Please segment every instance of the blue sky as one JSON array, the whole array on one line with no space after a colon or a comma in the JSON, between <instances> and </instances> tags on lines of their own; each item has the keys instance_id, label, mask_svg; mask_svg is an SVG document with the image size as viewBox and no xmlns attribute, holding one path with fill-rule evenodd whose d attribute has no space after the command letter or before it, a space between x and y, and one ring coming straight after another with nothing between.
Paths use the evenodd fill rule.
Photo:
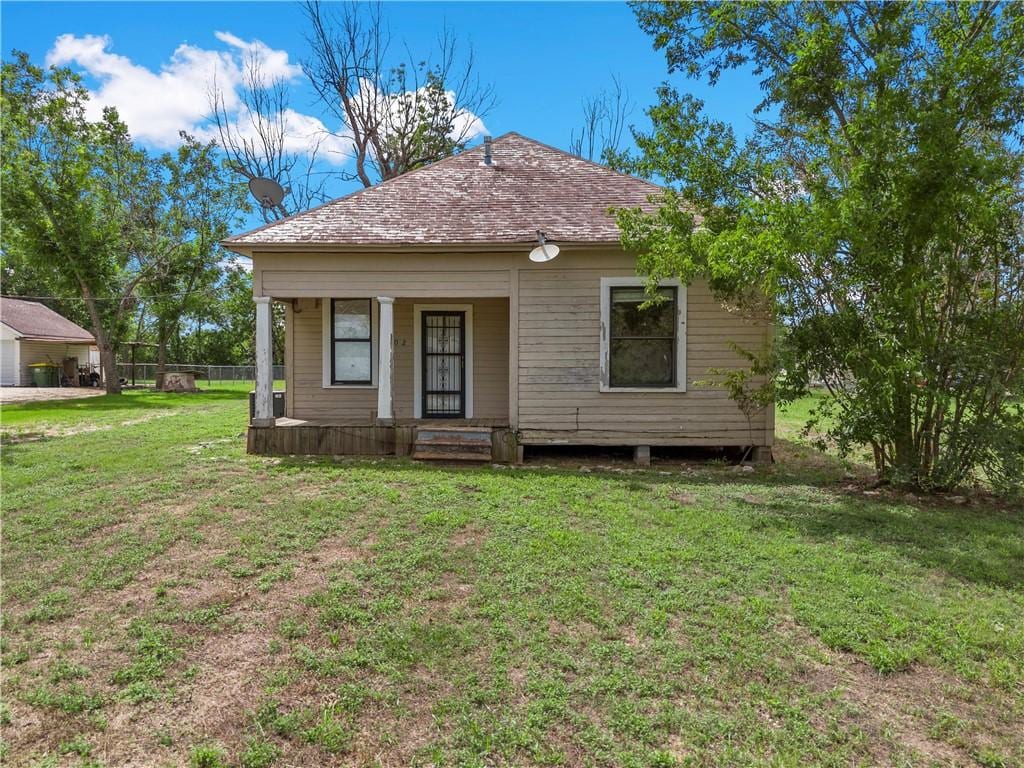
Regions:
<instances>
[{"instance_id":1,"label":"blue sky","mask_svg":"<svg viewBox=\"0 0 1024 768\"><path fill-rule=\"evenodd\" d=\"M4 56L15 48L27 51L38 64L55 55L78 70L93 71L86 83L97 89L107 82L109 98L118 100L132 130L145 143L156 146L192 108L203 111L203 100L193 72L204 57L231 56L241 45L261 41L283 66L293 68L306 56L301 6L291 3L128 3L86 3L4 2L0 8ZM493 136L512 130L563 148L580 121L582 98L609 86L612 75L618 76L636 105L630 121L640 126L647 124L642 110L653 102L657 85L669 78L663 56L653 50L650 38L640 31L628 6L620 3L386 3L385 12L396 42L405 41L414 52L429 50L444 24L473 46L481 79L493 84L499 103L484 121ZM734 73L723 78L714 90L676 75L671 81L705 100L710 114L733 124L744 135L757 97L756 83L748 73ZM295 77L292 106L298 113L326 117L303 78ZM182 44L188 45L185 58L175 67L171 57ZM170 86L149 81L170 69ZM337 195L351 190L353 185L340 183L330 190Z\"/></svg>"}]
</instances>

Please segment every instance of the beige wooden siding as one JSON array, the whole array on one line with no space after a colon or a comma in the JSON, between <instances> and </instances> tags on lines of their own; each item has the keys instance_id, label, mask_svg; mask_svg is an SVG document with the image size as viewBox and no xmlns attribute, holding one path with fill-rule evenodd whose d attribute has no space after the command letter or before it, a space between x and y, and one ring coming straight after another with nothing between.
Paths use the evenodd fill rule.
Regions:
<instances>
[{"instance_id":1,"label":"beige wooden siding","mask_svg":"<svg viewBox=\"0 0 1024 768\"><path fill-rule=\"evenodd\" d=\"M517 419L524 441L610 444L771 445L773 413L759 414L751 425L723 389L694 383L709 378L708 368L746 367L746 361L730 350L730 341L757 350L771 331L767 322L750 323L722 309L702 282L688 288L687 327L687 392L600 392L600 278L634 275L634 259L618 249L565 249L553 263L533 264L526 259L528 247L491 253L404 252L371 254L269 253L254 256L254 287L256 294L288 299L299 297L300 312L291 314L286 355L288 383L288 416L366 424L376 410L377 389L325 389L322 385L321 314L313 296L395 296L395 417L413 417L413 304L474 304L474 416ZM508 300L517 297L518 342L509 350ZM519 360L509 378L509 355Z\"/></svg>"},{"instance_id":2,"label":"beige wooden siding","mask_svg":"<svg viewBox=\"0 0 1024 768\"><path fill-rule=\"evenodd\" d=\"M507 298L474 300L474 418L509 418L509 304Z\"/></svg>"},{"instance_id":3,"label":"beige wooden siding","mask_svg":"<svg viewBox=\"0 0 1024 768\"><path fill-rule=\"evenodd\" d=\"M393 390L395 418L403 419L414 418L414 304L470 304L473 308L473 394L475 418L508 419L508 300L503 298L398 298L394 305L394 341L395 345ZM309 298L298 302L299 312L288 311L292 331L286 334L286 342L291 348L285 351L288 415L294 418L359 423L368 423L377 410L377 388L323 388L321 303ZM384 292L369 290L372 295Z\"/></svg>"},{"instance_id":4,"label":"beige wooden siding","mask_svg":"<svg viewBox=\"0 0 1024 768\"><path fill-rule=\"evenodd\" d=\"M285 415L291 417L294 413L295 389L293 376L295 368L295 317L294 308L292 302L287 302L285 306L285 346L282 357L284 362L285 382Z\"/></svg>"},{"instance_id":5,"label":"beige wooden siding","mask_svg":"<svg viewBox=\"0 0 1024 768\"><path fill-rule=\"evenodd\" d=\"M566 441L576 443L667 444L716 445L771 444L766 432L766 414L760 414L750 423L723 389L696 382L709 379L708 368L745 368L745 361L730 348L729 341L758 350L765 340L766 324L749 323L721 308L702 281L691 285L687 290L686 392L601 392L599 387L600 365L600 278L634 275L632 268L519 270L518 424L525 442Z\"/></svg>"},{"instance_id":6,"label":"beige wooden siding","mask_svg":"<svg viewBox=\"0 0 1024 768\"><path fill-rule=\"evenodd\" d=\"M509 272L505 265L490 259L489 255L441 254L422 256L402 254L347 255L317 254L268 254L254 259L254 286L258 295L291 297L350 296L378 295L414 298L441 296L448 298L504 297L509 296Z\"/></svg>"},{"instance_id":7,"label":"beige wooden siding","mask_svg":"<svg viewBox=\"0 0 1024 768\"><path fill-rule=\"evenodd\" d=\"M322 309L324 301L302 300L291 314L294 330L291 336L293 354L286 353L286 385L291 394L286 405L292 409L286 414L294 418L333 420L346 423L371 424L377 409L377 388L323 388Z\"/></svg>"},{"instance_id":8,"label":"beige wooden siding","mask_svg":"<svg viewBox=\"0 0 1024 768\"><path fill-rule=\"evenodd\" d=\"M262 274L263 289L267 295L288 295L298 297L312 297L321 295L348 296L381 295L396 297L418 297L434 295L443 291L446 297L508 296L508 271L463 271L449 275L442 272L405 272L399 273L307 271L293 273L269 271Z\"/></svg>"},{"instance_id":9,"label":"beige wooden siding","mask_svg":"<svg viewBox=\"0 0 1024 768\"><path fill-rule=\"evenodd\" d=\"M79 367L89 364L89 345L69 344L61 342L31 341L20 341L19 384L25 386L31 384L31 373L27 366L37 363L51 363L61 366L66 358L77 358Z\"/></svg>"}]
</instances>

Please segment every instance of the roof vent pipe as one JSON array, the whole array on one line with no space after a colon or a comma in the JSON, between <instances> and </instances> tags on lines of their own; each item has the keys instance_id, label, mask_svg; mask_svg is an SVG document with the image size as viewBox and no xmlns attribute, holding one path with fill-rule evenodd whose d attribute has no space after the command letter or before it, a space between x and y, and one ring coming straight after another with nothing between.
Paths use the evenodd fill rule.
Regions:
<instances>
[{"instance_id":1,"label":"roof vent pipe","mask_svg":"<svg viewBox=\"0 0 1024 768\"><path fill-rule=\"evenodd\" d=\"M492 137L489 135L484 135L484 155L483 164L488 166L492 165Z\"/></svg>"}]
</instances>

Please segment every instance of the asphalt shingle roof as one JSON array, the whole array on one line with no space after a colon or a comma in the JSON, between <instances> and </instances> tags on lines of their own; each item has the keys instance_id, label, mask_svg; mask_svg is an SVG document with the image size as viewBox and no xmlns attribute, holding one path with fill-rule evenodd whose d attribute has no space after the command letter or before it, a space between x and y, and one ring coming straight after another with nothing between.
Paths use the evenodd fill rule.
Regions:
<instances>
[{"instance_id":1,"label":"asphalt shingle roof","mask_svg":"<svg viewBox=\"0 0 1024 768\"><path fill-rule=\"evenodd\" d=\"M480 146L323 205L226 240L228 246L307 244L397 245L434 244L516 243L534 241L539 228L552 242L617 243L621 234L608 210L612 207L637 207L654 210L647 197L658 194L662 188L641 179L623 174L514 133L508 133L492 141L493 165L483 165L484 149Z\"/></svg>"},{"instance_id":2,"label":"asphalt shingle roof","mask_svg":"<svg viewBox=\"0 0 1024 768\"><path fill-rule=\"evenodd\" d=\"M25 338L44 340L50 339L62 341L71 340L87 343L95 343L93 335L86 330L42 304L33 301L4 297L0 297L0 321Z\"/></svg>"}]
</instances>

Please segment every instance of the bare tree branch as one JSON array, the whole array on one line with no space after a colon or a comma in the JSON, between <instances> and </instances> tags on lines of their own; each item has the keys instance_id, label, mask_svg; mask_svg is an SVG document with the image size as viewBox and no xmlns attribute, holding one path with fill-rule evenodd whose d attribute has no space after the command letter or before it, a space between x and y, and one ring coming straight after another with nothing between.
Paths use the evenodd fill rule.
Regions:
<instances>
[{"instance_id":1,"label":"bare tree branch","mask_svg":"<svg viewBox=\"0 0 1024 768\"><path fill-rule=\"evenodd\" d=\"M574 131L570 133L569 148L572 153L590 160L600 160L605 158L607 154L616 152L619 148L627 120L632 113L635 105L630 101L628 92L622 85L618 77L613 76L611 88L584 99L582 105L583 116L582 125L578 133Z\"/></svg>"},{"instance_id":2,"label":"bare tree branch","mask_svg":"<svg viewBox=\"0 0 1024 768\"><path fill-rule=\"evenodd\" d=\"M310 26L308 40L312 56L302 66L325 106L342 123L345 138L352 142L355 170L351 177L366 187L459 152L479 130L479 122L496 104L492 87L479 81L472 49L462 56L457 38L448 29L442 32L431 58L418 58L406 47L402 58L389 57L391 39L379 5L348 4L327 6L313 0L304 5Z\"/></svg>"},{"instance_id":3,"label":"bare tree branch","mask_svg":"<svg viewBox=\"0 0 1024 768\"><path fill-rule=\"evenodd\" d=\"M216 128L220 143L233 170L248 179L267 178L277 181L286 191L284 201L263 215L279 218L301 211L326 200L325 186L328 180L328 175L316 171L326 134L299 137L306 140L308 149L289 148L289 96L287 84L282 77L268 78L262 70L260 59L253 53L246 53L243 59L240 104L237 110L230 110L225 92L214 78L208 94L212 122Z\"/></svg>"}]
</instances>

